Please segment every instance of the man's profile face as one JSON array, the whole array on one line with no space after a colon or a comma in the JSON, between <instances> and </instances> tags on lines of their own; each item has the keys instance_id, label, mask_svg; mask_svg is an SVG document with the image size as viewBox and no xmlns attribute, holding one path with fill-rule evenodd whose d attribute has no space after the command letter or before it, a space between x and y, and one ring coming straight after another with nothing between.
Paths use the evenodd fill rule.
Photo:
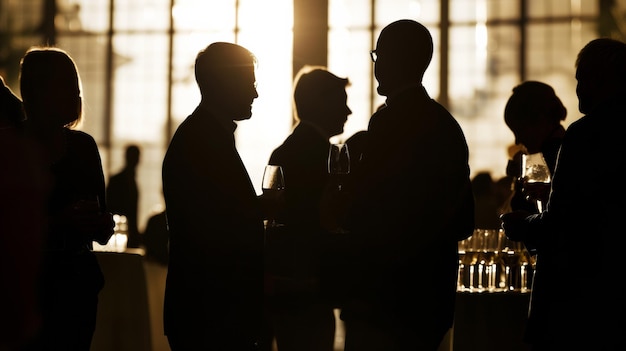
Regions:
<instances>
[{"instance_id":1,"label":"man's profile face","mask_svg":"<svg viewBox=\"0 0 626 351\"><path fill-rule=\"evenodd\" d=\"M394 38L383 32L379 38L377 43L376 50L377 58L374 64L374 70L375 76L378 82L377 92L382 96L387 96L398 88L411 82L411 68L410 63L404 57L404 52L400 48L402 44L398 42L399 38Z\"/></svg>"},{"instance_id":2,"label":"man's profile face","mask_svg":"<svg viewBox=\"0 0 626 351\"><path fill-rule=\"evenodd\" d=\"M233 68L224 73L221 79L221 83L223 88L220 94L224 109L232 119L236 121L249 119L252 114L252 104L254 99L258 97L258 93L256 89L256 79L253 65L243 67Z\"/></svg>"},{"instance_id":3,"label":"man's profile face","mask_svg":"<svg viewBox=\"0 0 626 351\"><path fill-rule=\"evenodd\" d=\"M325 128L331 136L343 133L344 127L348 117L352 112L347 104L347 94L346 89L338 88L328 92L324 102L320 106L320 115L324 116L322 123L324 124L323 128Z\"/></svg>"}]
</instances>

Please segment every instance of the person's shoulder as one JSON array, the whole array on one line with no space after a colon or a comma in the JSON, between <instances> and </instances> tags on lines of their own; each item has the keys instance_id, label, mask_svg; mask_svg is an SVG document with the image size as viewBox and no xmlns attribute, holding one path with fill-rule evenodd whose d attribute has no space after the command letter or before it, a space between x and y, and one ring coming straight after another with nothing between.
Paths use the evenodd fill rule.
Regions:
<instances>
[{"instance_id":1,"label":"person's shoulder","mask_svg":"<svg viewBox=\"0 0 626 351\"><path fill-rule=\"evenodd\" d=\"M352 135L345 141L348 143L358 141L360 141L367 137L367 131L365 130L361 130L356 132Z\"/></svg>"},{"instance_id":2,"label":"person's shoulder","mask_svg":"<svg viewBox=\"0 0 626 351\"><path fill-rule=\"evenodd\" d=\"M570 137L575 134L585 134L589 130L594 127L597 121L592 116L586 115L574 121L567 127L565 135Z\"/></svg>"},{"instance_id":3,"label":"person's shoulder","mask_svg":"<svg viewBox=\"0 0 626 351\"><path fill-rule=\"evenodd\" d=\"M76 149L81 149L85 150L89 148L94 149L92 148L98 149L97 143L93 136L85 132L80 130L66 129L66 134L68 142Z\"/></svg>"},{"instance_id":4,"label":"person's shoulder","mask_svg":"<svg viewBox=\"0 0 626 351\"><path fill-rule=\"evenodd\" d=\"M346 144L350 147L361 147L366 141L368 134L366 130L361 130L356 132L347 139L346 140Z\"/></svg>"},{"instance_id":5,"label":"person's shoulder","mask_svg":"<svg viewBox=\"0 0 626 351\"><path fill-rule=\"evenodd\" d=\"M69 129L67 129L66 132L68 137L73 139L76 140L80 140L84 141L95 142L95 140L92 135L88 133L81 130Z\"/></svg>"}]
</instances>

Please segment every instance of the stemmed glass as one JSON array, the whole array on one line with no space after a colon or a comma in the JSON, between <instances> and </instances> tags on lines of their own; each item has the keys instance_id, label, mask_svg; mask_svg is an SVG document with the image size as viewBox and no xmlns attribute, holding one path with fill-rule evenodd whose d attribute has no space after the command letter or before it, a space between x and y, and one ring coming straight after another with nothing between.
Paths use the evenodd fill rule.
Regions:
<instances>
[{"instance_id":1,"label":"stemmed glass","mask_svg":"<svg viewBox=\"0 0 626 351\"><path fill-rule=\"evenodd\" d=\"M336 175L338 182L337 188L340 192L342 189L342 183L341 178L350 173L350 157L348 145L344 143L334 143L329 146L328 165L328 173L332 175Z\"/></svg>"},{"instance_id":2,"label":"stemmed glass","mask_svg":"<svg viewBox=\"0 0 626 351\"><path fill-rule=\"evenodd\" d=\"M537 208L540 213L543 212L544 206L544 201L546 201L549 195L551 183L551 176L550 171L542 153L536 153L532 154L522 154L522 170L523 190L528 200L535 201Z\"/></svg>"},{"instance_id":3,"label":"stemmed glass","mask_svg":"<svg viewBox=\"0 0 626 351\"><path fill-rule=\"evenodd\" d=\"M350 172L350 157L348 145L344 143L331 143L329 148L328 159L328 172L330 176L330 183L334 186L329 193L332 204L330 204L331 209L334 207L339 210L334 210L331 212L342 213L341 207L344 202L346 193L343 188L344 179ZM332 221L335 228L330 229L331 232L336 233L348 233L345 229L341 227L339 218L335 217Z\"/></svg>"},{"instance_id":4,"label":"stemmed glass","mask_svg":"<svg viewBox=\"0 0 626 351\"><path fill-rule=\"evenodd\" d=\"M278 165L266 165L263 175L262 182L262 190L264 195L273 198L280 198L280 192L285 191L285 182L282 167ZM268 227L275 227L279 226L274 214L272 214L268 222Z\"/></svg>"}]
</instances>

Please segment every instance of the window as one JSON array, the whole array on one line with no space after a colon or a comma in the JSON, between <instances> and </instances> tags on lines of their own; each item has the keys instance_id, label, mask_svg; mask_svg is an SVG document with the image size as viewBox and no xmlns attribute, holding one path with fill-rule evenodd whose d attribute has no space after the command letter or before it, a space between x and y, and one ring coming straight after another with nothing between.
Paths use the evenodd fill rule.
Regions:
<instances>
[{"instance_id":1,"label":"window","mask_svg":"<svg viewBox=\"0 0 626 351\"><path fill-rule=\"evenodd\" d=\"M293 0L21 0L0 0L0 72L13 90L19 92L17 81L19 60L29 46L38 44L53 31L56 44L70 53L76 61L83 81L86 119L82 129L94 136L99 145L107 178L122 167L125 144L132 142L141 145L142 155L138 175L140 190L140 224L144 223L155 206L162 206L161 183L161 163L171 135L181 121L193 111L200 99L193 72L193 64L198 51L213 41L236 42L251 50L258 58L257 78L259 97L253 104L253 118L240 124L236 133L238 148L259 193L263 168L273 150L291 131L291 105L293 18ZM578 50L591 39L600 35L622 35L625 1L538 0L328 0L328 68L336 74L350 79L348 103L353 112L347 122L343 138L366 128L371 114L385 99L377 95L372 63L369 55L382 28L397 18L414 18L431 29L435 46L434 57L423 81L429 94L447 106L462 126L469 144L471 173L487 170L496 178L503 175L508 157L507 149L515 140L503 121L503 110L512 88L523 80L540 80L552 85L568 109L567 125L579 118L575 93L574 62ZM46 15L53 4L57 6L56 16ZM448 51L442 56L442 43L448 43ZM272 5L271 17L263 8ZM56 30L49 31L52 22Z\"/></svg>"},{"instance_id":2,"label":"window","mask_svg":"<svg viewBox=\"0 0 626 351\"><path fill-rule=\"evenodd\" d=\"M514 86L525 80L540 80L552 85L568 109L567 125L580 117L575 92L574 63L577 52L591 39L598 36L595 30L599 6L598 1L561 0L557 1L523 0L329 0L329 68L339 74L349 77L353 83L349 97L349 104L353 112L346 126L347 137L357 130L366 128L368 120L374 109L385 100L376 94L376 86L369 51L375 48L375 42L381 29L393 21L404 18L415 19L428 27L433 36L435 54L424 78L424 85L431 96L444 104L458 120L464 131L470 150L470 166L473 174L487 170L496 179L504 175L509 156L508 149L515 141L503 120L504 106ZM441 64L441 42L449 42L446 61ZM441 22L450 24L445 32L440 27ZM441 38L442 33L447 33L447 38ZM526 9L522 17L522 8Z\"/></svg>"}]
</instances>

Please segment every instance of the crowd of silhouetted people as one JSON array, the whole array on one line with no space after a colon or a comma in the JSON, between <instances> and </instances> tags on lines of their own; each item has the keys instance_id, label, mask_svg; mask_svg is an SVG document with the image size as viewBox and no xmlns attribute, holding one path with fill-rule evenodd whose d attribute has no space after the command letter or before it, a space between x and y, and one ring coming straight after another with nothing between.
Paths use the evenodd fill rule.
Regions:
<instances>
[{"instance_id":1,"label":"crowd of silhouetted people","mask_svg":"<svg viewBox=\"0 0 626 351\"><path fill-rule=\"evenodd\" d=\"M295 123L291 133L273 151L266 163L281 166L286 188L257 194L237 149L234 133L239 122L252 118L252 105L256 97L256 58L250 50L233 43L213 42L197 54L194 69L201 100L190 115L179 125L164 155L161 184L166 209L150 218L143 233L139 233L137 172L141 151L134 143L125 147L124 168L106 180L95 138L78 129L84 112L80 76L73 59L62 48L32 47L20 61L20 100L3 81L0 126L0 245L4 249L0 259L0 350L89 350L96 325L98 297L106 282L93 249L93 243L106 244L115 231L114 215L126 216L129 248L145 247L146 258L167 267L163 323L171 350L334 351L336 338L336 309L345 329L345 351L392 350L437 350L454 323L459 257L457 243L471 236L476 228L503 229L509 238L523 243L537 261L524 340L531 350L625 350L625 294L619 289L624 233L621 214L625 213L626 145L626 43L606 38L592 39L575 58L579 111L585 115L565 129L566 109L552 86L540 81L525 81L513 87L502 116L515 138L505 176L494 180L489 172L478 172L470 179L469 149L462 129L450 111L431 97L421 82L433 56L433 40L428 28L413 20L394 20L381 31L371 55L378 94L387 98L370 119L367 128L345 141L351 156L350 172L337 173L329 170L330 138L342 134L351 111L346 90L351 81L319 66L305 66L294 79L293 104ZM522 155L542 153L551 174L550 191L530 195L528 181L522 173Z\"/></svg>"}]
</instances>

